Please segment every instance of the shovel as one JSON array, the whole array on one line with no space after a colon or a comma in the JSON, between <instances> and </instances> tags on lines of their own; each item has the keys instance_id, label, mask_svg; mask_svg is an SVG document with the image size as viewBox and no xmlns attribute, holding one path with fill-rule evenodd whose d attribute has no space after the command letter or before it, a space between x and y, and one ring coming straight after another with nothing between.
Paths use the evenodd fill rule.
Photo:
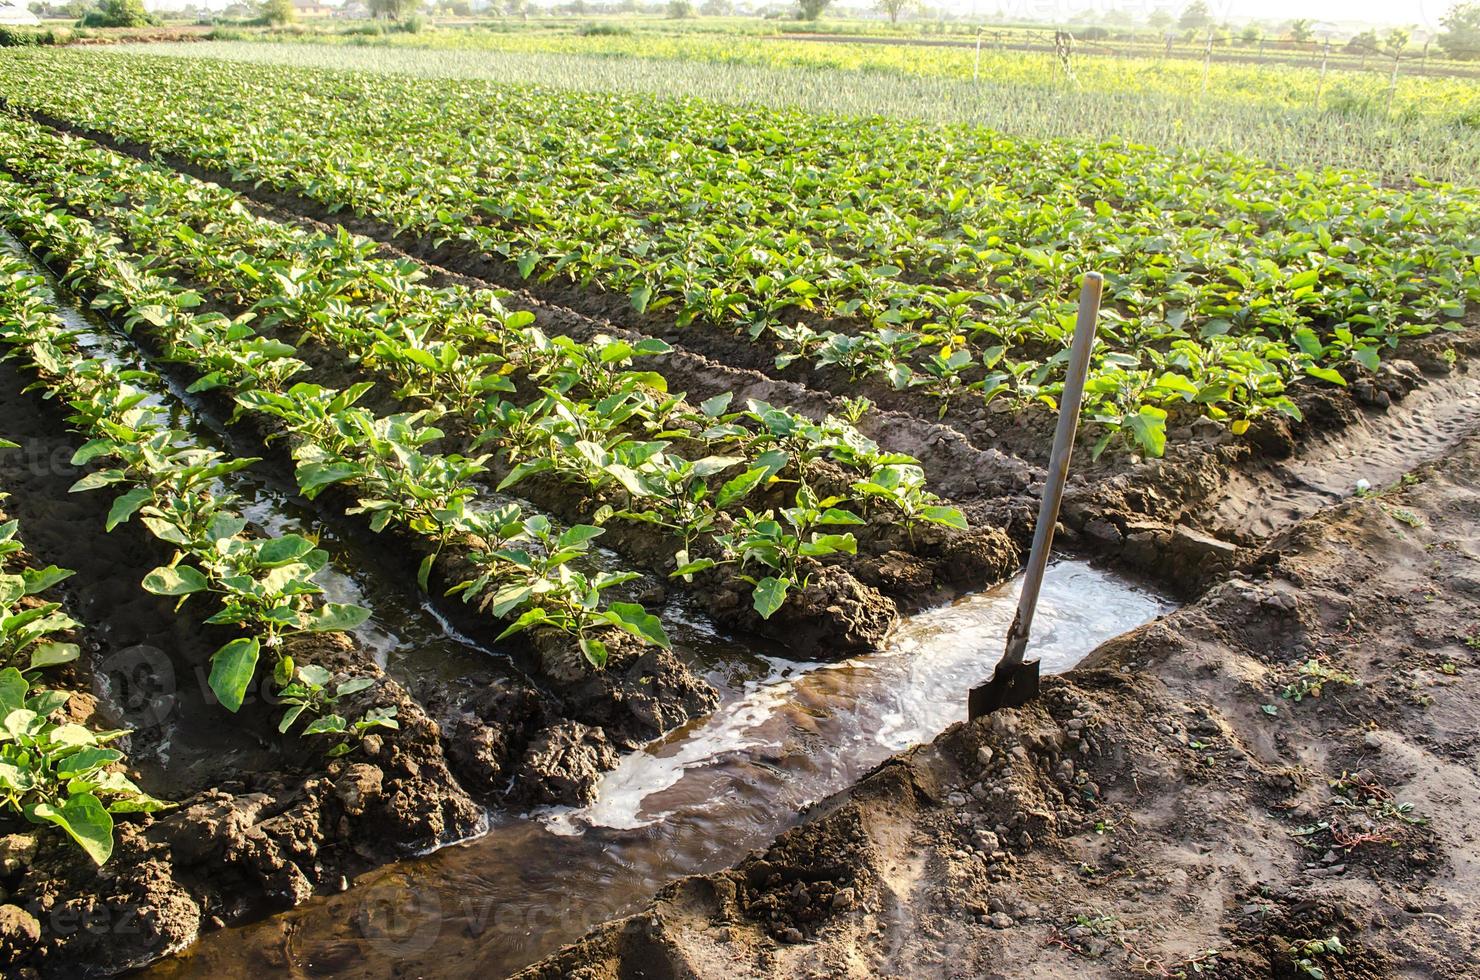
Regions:
<instances>
[{"instance_id":1,"label":"shovel","mask_svg":"<svg viewBox=\"0 0 1480 980\"><path fill-rule=\"evenodd\" d=\"M1006 649L990 681L969 691L968 719L980 718L1002 707L1019 707L1038 695L1040 675L1038 660L1025 661L1024 657L1065 486L1092 348L1104 281L1102 275L1092 271L1084 277L1055 434L1032 545L1018 607L1006 640Z\"/></svg>"}]
</instances>

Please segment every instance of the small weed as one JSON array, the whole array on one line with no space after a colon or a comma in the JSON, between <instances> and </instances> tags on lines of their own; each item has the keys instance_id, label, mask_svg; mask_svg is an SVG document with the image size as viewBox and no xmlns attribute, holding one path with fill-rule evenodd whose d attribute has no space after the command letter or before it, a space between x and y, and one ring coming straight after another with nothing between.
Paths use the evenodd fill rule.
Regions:
<instances>
[{"instance_id":1,"label":"small weed","mask_svg":"<svg viewBox=\"0 0 1480 980\"><path fill-rule=\"evenodd\" d=\"M1421 528L1426 526L1424 519L1410 509L1383 504L1382 508L1391 518L1412 528Z\"/></svg>"},{"instance_id":2,"label":"small weed","mask_svg":"<svg viewBox=\"0 0 1480 980\"><path fill-rule=\"evenodd\" d=\"M1317 957L1338 957L1346 954L1347 950L1338 937L1333 935L1324 939L1317 939L1298 941L1291 946L1291 956L1296 969L1315 980L1324 980L1326 973L1316 962Z\"/></svg>"},{"instance_id":3,"label":"small weed","mask_svg":"<svg viewBox=\"0 0 1480 980\"><path fill-rule=\"evenodd\" d=\"M1048 944L1059 946L1074 955L1090 959L1102 959L1117 947L1137 972L1158 977L1184 979L1214 969L1220 954L1216 948L1209 948L1179 961L1169 962L1140 948L1113 916L1104 914L1090 915L1082 913L1076 915L1072 925L1066 929L1055 928L1048 939Z\"/></svg>"},{"instance_id":4,"label":"small weed","mask_svg":"<svg viewBox=\"0 0 1480 980\"><path fill-rule=\"evenodd\" d=\"M1326 684L1337 684L1351 686L1359 684L1356 678L1345 672L1329 667L1317 660L1311 659L1300 665L1298 678L1283 689L1281 696L1285 699L1298 702L1307 697L1319 698Z\"/></svg>"}]
</instances>

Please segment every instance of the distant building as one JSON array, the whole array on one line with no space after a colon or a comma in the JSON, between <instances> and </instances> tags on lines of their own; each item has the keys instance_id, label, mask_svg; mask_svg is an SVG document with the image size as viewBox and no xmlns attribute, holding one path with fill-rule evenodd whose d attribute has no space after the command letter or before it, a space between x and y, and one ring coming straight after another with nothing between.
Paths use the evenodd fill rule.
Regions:
<instances>
[{"instance_id":1,"label":"distant building","mask_svg":"<svg viewBox=\"0 0 1480 980\"><path fill-rule=\"evenodd\" d=\"M337 8L314 0L293 0L293 7L296 14L300 17L320 17L333 15L337 12Z\"/></svg>"},{"instance_id":2,"label":"distant building","mask_svg":"<svg viewBox=\"0 0 1480 980\"><path fill-rule=\"evenodd\" d=\"M12 0L0 0L0 25L13 26L35 26L41 23L37 15Z\"/></svg>"},{"instance_id":3,"label":"distant building","mask_svg":"<svg viewBox=\"0 0 1480 980\"><path fill-rule=\"evenodd\" d=\"M367 19L372 15L367 5L359 0L349 0L344 5L336 10L335 16L347 19Z\"/></svg>"}]
</instances>

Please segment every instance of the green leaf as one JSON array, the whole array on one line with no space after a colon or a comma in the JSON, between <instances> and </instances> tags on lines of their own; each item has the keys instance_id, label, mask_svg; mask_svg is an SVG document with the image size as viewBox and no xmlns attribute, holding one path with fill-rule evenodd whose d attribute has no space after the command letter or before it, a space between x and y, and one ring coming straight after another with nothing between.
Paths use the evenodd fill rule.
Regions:
<instances>
[{"instance_id":1,"label":"green leaf","mask_svg":"<svg viewBox=\"0 0 1480 980\"><path fill-rule=\"evenodd\" d=\"M306 463L298 466L295 475L301 491L311 499L328 486L354 478L362 472L360 466L346 462L330 462L328 463Z\"/></svg>"},{"instance_id":2,"label":"green leaf","mask_svg":"<svg viewBox=\"0 0 1480 980\"><path fill-rule=\"evenodd\" d=\"M370 617L370 611L364 607L348 604L327 603L306 616L303 629L310 632L331 632L352 630L364 623Z\"/></svg>"},{"instance_id":3,"label":"green leaf","mask_svg":"<svg viewBox=\"0 0 1480 980\"><path fill-rule=\"evenodd\" d=\"M80 648L74 643L50 642L41 644L32 651L29 667L32 670L55 666L77 660L80 654Z\"/></svg>"},{"instance_id":4,"label":"green leaf","mask_svg":"<svg viewBox=\"0 0 1480 980\"><path fill-rule=\"evenodd\" d=\"M419 564L417 576L417 581L420 588L423 592L429 592L429 579L436 556L435 552L425 556Z\"/></svg>"},{"instance_id":5,"label":"green leaf","mask_svg":"<svg viewBox=\"0 0 1480 980\"><path fill-rule=\"evenodd\" d=\"M176 596L188 595L207 589L210 585L204 574L191 565L158 567L146 575L142 583L145 590L155 595Z\"/></svg>"},{"instance_id":6,"label":"green leaf","mask_svg":"<svg viewBox=\"0 0 1480 980\"><path fill-rule=\"evenodd\" d=\"M1129 429L1137 444L1151 457L1162 457L1165 448L1166 434L1165 428L1166 414L1163 410L1150 406L1143 406L1137 414L1126 416L1123 421L1124 426Z\"/></svg>"},{"instance_id":7,"label":"green leaf","mask_svg":"<svg viewBox=\"0 0 1480 980\"><path fill-rule=\"evenodd\" d=\"M62 759L57 765L57 776L62 779L68 779L84 777L123 758L123 753L117 750L100 746L88 746Z\"/></svg>"},{"instance_id":8,"label":"green leaf","mask_svg":"<svg viewBox=\"0 0 1480 980\"><path fill-rule=\"evenodd\" d=\"M346 680L337 686L335 690L335 697L342 698L370 689L377 683L374 677L354 677Z\"/></svg>"},{"instance_id":9,"label":"green leaf","mask_svg":"<svg viewBox=\"0 0 1480 980\"><path fill-rule=\"evenodd\" d=\"M712 558L702 558L680 565L674 572L670 573L670 577L685 577L716 567L717 563Z\"/></svg>"},{"instance_id":10,"label":"green leaf","mask_svg":"<svg viewBox=\"0 0 1480 980\"><path fill-rule=\"evenodd\" d=\"M279 733L286 733L298 718L307 708L307 704L294 704L289 706L279 724L278 729Z\"/></svg>"},{"instance_id":11,"label":"green leaf","mask_svg":"<svg viewBox=\"0 0 1480 980\"><path fill-rule=\"evenodd\" d=\"M933 505L920 508L919 512L922 518L932 523L967 531L968 527L967 520L960 509L953 507Z\"/></svg>"},{"instance_id":12,"label":"green leaf","mask_svg":"<svg viewBox=\"0 0 1480 980\"><path fill-rule=\"evenodd\" d=\"M105 523L105 530L111 531L118 525L126 521L153 496L151 488L141 486L130 490L116 499L112 504Z\"/></svg>"},{"instance_id":13,"label":"green leaf","mask_svg":"<svg viewBox=\"0 0 1480 980\"><path fill-rule=\"evenodd\" d=\"M13 711L24 709L26 696L30 686L17 668L10 667L0 670L0 719Z\"/></svg>"},{"instance_id":14,"label":"green leaf","mask_svg":"<svg viewBox=\"0 0 1480 980\"><path fill-rule=\"evenodd\" d=\"M763 619L769 619L783 604L790 585L789 581L769 576L758 581L753 590L753 606Z\"/></svg>"},{"instance_id":15,"label":"green leaf","mask_svg":"<svg viewBox=\"0 0 1480 980\"><path fill-rule=\"evenodd\" d=\"M651 299L652 293L652 288L644 284L635 287L628 293L634 311L640 315L645 313Z\"/></svg>"},{"instance_id":16,"label":"green leaf","mask_svg":"<svg viewBox=\"0 0 1480 980\"><path fill-rule=\"evenodd\" d=\"M1312 269L1298 273L1290 278L1286 283L1287 288L1293 291L1314 285L1319 281L1320 275L1319 270Z\"/></svg>"},{"instance_id":17,"label":"green leaf","mask_svg":"<svg viewBox=\"0 0 1480 980\"><path fill-rule=\"evenodd\" d=\"M338 715L330 714L316 719L306 726L302 734L306 736L325 733L340 733L346 730L347 726L345 719Z\"/></svg>"},{"instance_id":18,"label":"green leaf","mask_svg":"<svg viewBox=\"0 0 1480 980\"><path fill-rule=\"evenodd\" d=\"M209 685L223 706L233 713L239 710L254 674L260 651L260 644L256 637L235 639L221 647L212 657L212 667L209 679Z\"/></svg>"},{"instance_id":19,"label":"green leaf","mask_svg":"<svg viewBox=\"0 0 1480 980\"><path fill-rule=\"evenodd\" d=\"M733 391L727 391L710 398L700 404L700 411L708 418L717 418L723 414L730 404L733 398Z\"/></svg>"},{"instance_id":20,"label":"green leaf","mask_svg":"<svg viewBox=\"0 0 1480 980\"><path fill-rule=\"evenodd\" d=\"M546 456L537 460L525 461L517 464L499 484L497 490L502 491L511 486L515 485L529 475L550 470L553 466L552 460Z\"/></svg>"},{"instance_id":21,"label":"green leaf","mask_svg":"<svg viewBox=\"0 0 1480 980\"><path fill-rule=\"evenodd\" d=\"M503 618L527 601L533 593L533 586L515 583L504 586L495 593L489 605L488 610L490 614L497 618Z\"/></svg>"},{"instance_id":22,"label":"green leaf","mask_svg":"<svg viewBox=\"0 0 1480 980\"><path fill-rule=\"evenodd\" d=\"M256 545L256 556L261 565L271 568L297 561L314 549L314 543L303 535L289 533L273 538L263 540Z\"/></svg>"},{"instance_id":23,"label":"green leaf","mask_svg":"<svg viewBox=\"0 0 1480 980\"><path fill-rule=\"evenodd\" d=\"M69 492L80 492L97 489L123 481L125 477L121 470L113 469L106 469L89 474L76 482L69 488Z\"/></svg>"},{"instance_id":24,"label":"green leaf","mask_svg":"<svg viewBox=\"0 0 1480 980\"><path fill-rule=\"evenodd\" d=\"M724 483L716 496L715 502L717 509L724 509L743 499L772 474L768 466L761 465L748 470Z\"/></svg>"},{"instance_id":25,"label":"green leaf","mask_svg":"<svg viewBox=\"0 0 1480 980\"><path fill-rule=\"evenodd\" d=\"M608 607L606 614L608 621L619 628L639 638L665 649L671 649L671 643L663 628L658 617L647 612L643 606L637 603L613 602Z\"/></svg>"},{"instance_id":26,"label":"green leaf","mask_svg":"<svg viewBox=\"0 0 1480 980\"><path fill-rule=\"evenodd\" d=\"M863 525L867 523L864 519L850 512L836 508L829 507L819 516L816 522L819 525L837 525L856 526Z\"/></svg>"},{"instance_id":27,"label":"green leaf","mask_svg":"<svg viewBox=\"0 0 1480 980\"><path fill-rule=\"evenodd\" d=\"M27 569L22 570L21 576L25 584L25 594L34 595L61 582L72 576L75 572L52 565L39 570Z\"/></svg>"},{"instance_id":28,"label":"green leaf","mask_svg":"<svg viewBox=\"0 0 1480 980\"><path fill-rule=\"evenodd\" d=\"M578 641L581 650L593 667L599 670L604 668L608 658L608 651L606 645L600 641L586 636L581 636Z\"/></svg>"},{"instance_id":29,"label":"green leaf","mask_svg":"<svg viewBox=\"0 0 1480 980\"><path fill-rule=\"evenodd\" d=\"M110 813L92 793L80 793L70 797L60 808L47 803L36 804L33 812L36 817L61 827L99 867L103 866L111 856L113 845L113 821Z\"/></svg>"},{"instance_id":30,"label":"green leaf","mask_svg":"<svg viewBox=\"0 0 1480 980\"><path fill-rule=\"evenodd\" d=\"M1324 350L1324 346L1315 331L1308 327L1300 327L1293 331L1291 336L1297 347L1304 353L1313 357L1319 357Z\"/></svg>"},{"instance_id":31,"label":"green leaf","mask_svg":"<svg viewBox=\"0 0 1480 980\"><path fill-rule=\"evenodd\" d=\"M1347 383L1341 374L1333 369L1312 365L1308 365L1305 370L1307 375L1332 384L1345 387Z\"/></svg>"},{"instance_id":32,"label":"green leaf","mask_svg":"<svg viewBox=\"0 0 1480 980\"><path fill-rule=\"evenodd\" d=\"M562 549L583 544L603 534L604 528L588 525L573 525L564 531L557 540L557 548Z\"/></svg>"},{"instance_id":33,"label":"green leaf","mask_svg":"<svg viewBox=\"0 0 1480 980\"><path fill-rule=\"evenodd\" d=\"M543 608L536 607L525 612L512 624L499 635L495 640L501 640L509 636L548 621L548 615Z\"/></svg>"}]
</instances>

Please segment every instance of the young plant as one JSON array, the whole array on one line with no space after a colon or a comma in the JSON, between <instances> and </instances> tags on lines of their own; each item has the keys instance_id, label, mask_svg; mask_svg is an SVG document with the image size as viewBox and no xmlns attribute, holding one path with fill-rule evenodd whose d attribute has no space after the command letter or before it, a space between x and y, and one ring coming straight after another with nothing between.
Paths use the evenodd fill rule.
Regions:
<instances>
[{"instance_id":1,"label":"young plant","mask_svg":"<svg viewBox=\"0 0 1480 980\"><path fill-rule=\"evenodd\" d=\"M107 745L127 733L120 730L96 732L76 723L53 720L69 702L65 692L36 689L15 667L0 669L0 804L33 824L59 826L99 867L107 862L113 850L113 813L154 812L169 805L141 791L125 774L111 767L123 759L123 753Z\"/></svg>"}]
</instances>

